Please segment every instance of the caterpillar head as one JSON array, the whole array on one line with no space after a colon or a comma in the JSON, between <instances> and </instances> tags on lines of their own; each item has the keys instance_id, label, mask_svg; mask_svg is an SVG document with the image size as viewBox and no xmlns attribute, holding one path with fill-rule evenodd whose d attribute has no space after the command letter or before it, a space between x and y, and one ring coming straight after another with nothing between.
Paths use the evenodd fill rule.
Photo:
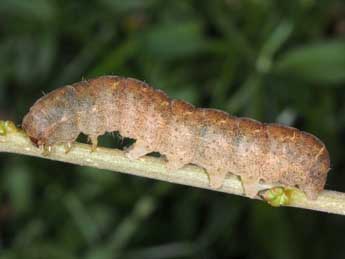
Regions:
<instances>
[{"instance_id":1,"label":"caterpillar head","mask_svg":"<svg viewBox=\"0 0 345 259\"><path fill-rule=\"evenodd\" d=\"M46 124L43 119L41 119L37 118L42 116L35 116L35 114L31 110L24 118L22 123L22 127L30 139L33 144L37 146L44 145L46 141L43 136L45 135L44 132L44 128L46 128L42 125ZM44 123L39 123L42 122Z\"/></svg>"},{"instance_id":2,"label":"caterpillar head","mask_svg":"<svg viewBox=\"0 0 345 259\"><path fill-rule=\"evenodd\" d=\"M75 117L75 113L71 111L70 94L71 89L66 87L54 91L38 100L31 108L28 114L23 118L22 127L35 146L45 145L50 146L59 143L73 142L79 134Z\"/></svg>"}]
</instances>

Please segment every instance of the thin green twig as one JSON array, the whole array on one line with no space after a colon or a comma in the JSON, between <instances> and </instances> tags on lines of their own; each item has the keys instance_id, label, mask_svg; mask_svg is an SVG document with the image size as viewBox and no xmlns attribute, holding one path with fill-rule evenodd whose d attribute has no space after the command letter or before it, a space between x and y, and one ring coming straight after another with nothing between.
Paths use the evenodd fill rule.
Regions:
<instances>
[{"instance_id":1,"label":"thin green twig","mask_svg":"<svg viewBox=\"0 0 345 259\"><path fill-rule=\"evenodd\" d=\"M90 145L75 143L71 151L66 154L64 146L60 145L54 146L52 151L48 156L44 156L41 150L34 146L24 132L16 128L13 123L0 121L0 152L6 152L26 155L75 164L83 166L87 166L119 172L185 185L201 188L232 194L244 196L241 182L239 178L233 175L229 175L226 179L222 187L216 190L210 188L207 175L204 170L196 166L189 165L173 173L168 173L165 167L165 159L146 156L134 161L127 158L121 150L98 147L95 152L90 152L91 148ZM283 205L343 215L345 215L345 193L325 190L319 196L317 200L308 200L302 192L296 189L281 187L276 187L265 185L266 191L255 199L263 199L273 206L278 206Z\"/></svg>"}]
</instances>

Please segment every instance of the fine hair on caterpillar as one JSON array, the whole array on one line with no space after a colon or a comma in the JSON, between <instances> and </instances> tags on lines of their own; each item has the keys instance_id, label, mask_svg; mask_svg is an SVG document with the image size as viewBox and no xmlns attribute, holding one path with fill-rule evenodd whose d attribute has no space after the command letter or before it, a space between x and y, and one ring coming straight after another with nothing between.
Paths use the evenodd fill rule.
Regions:
<instances>
[{"instance_id":1,"label":"fine hair on caterpillar","mask_svg":"<svg viewBox=\"0 0 345 259\"><path fill-rule=\"evenodd\" d=\"M135 143L126 150L127 157L133 160L152 152L158 152L166 157L168 170L172 173L187 164L195 164L205 169L208 174L211 188L221 187L227 174L231 173L240 176L246 196L255 197L262 187L259 183L264 182L270 184L297 187L304 191L308 199L316 199L324 187L330 166L329 154L324 144L316 137L310 134L288 126L262 123L248 118L237 118L217 109L198 108L181 100L172 100L164 92L157 90L138 80L115 76L104 76L79 82L56 89L38 100L23 119L22 127L35 145L49 148L55 144L65 144L68 150L81 132L88 135L95 149L97 145L97 137L107 132L119 132L121 136L136 139Z\"/></svg>"}]
</instances>

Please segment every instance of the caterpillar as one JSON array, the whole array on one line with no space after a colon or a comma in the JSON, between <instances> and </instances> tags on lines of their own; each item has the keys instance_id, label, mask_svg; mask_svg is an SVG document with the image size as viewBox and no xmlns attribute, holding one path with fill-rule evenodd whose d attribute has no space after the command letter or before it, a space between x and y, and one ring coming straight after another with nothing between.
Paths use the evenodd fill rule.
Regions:
<instances>
[{"instance_id":1,"label":"caterpillar","mask_svg":"<svg viewBox=\"0 0 345 259\"><path fill-rule=\"evenodd\" d=\"M188 164L194 164L205 169L208 175L210 188L220 188L227 174L231 173L240 176L246 197L254 198L261 190L262 182L270 184L296 187L305 193L308 199L316 199L324 187L330 166L329 154L325 146L317 137L294 128L278 124L266 124L252 119L234 117L221 110L205 108L197 108L190 104L181 100L170 99L163 91L155 89L145 83L135 79L116 76L103 76L79 82L59 88L40 98L30 109L23 120L22 127L33 143L38 146L51 148L55 144L65 144L69 149L80 133L88 134L94 150L97 146L97 138L107 132L118 131L121 136L136 139L135 143L126 150L127 158L136 159L149 153L158 152L166 158L168 171L172 172Z\"/></svg>"}]
</instances>

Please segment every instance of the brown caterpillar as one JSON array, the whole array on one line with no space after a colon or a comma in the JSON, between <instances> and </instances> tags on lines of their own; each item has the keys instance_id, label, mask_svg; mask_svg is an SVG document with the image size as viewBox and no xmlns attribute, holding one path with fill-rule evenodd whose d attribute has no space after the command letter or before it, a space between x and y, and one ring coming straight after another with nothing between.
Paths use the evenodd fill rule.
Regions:
<instances>
[{"instance_id":1,"label":"brown caterpillar","mask_svg":"<svg viewBox=\"0 0 345 259\"><path fill-rule=\"evenodd\" d=\"M126 153L129 158L135 159L154 151L166 156L168 171L174 171L191 162L207 170L212 188L220 188L228 172L240 176L247 196L254 197L260 190L259 181L276 185L295 186L303 190L309 199L316 199L319 192L323 190L330 167L329 155L325 146L317 137L294 128L275 124L266 124L247 118L236 118L220 110L199 108L180 100L171 100L164 92L157 90L138 80L114 76L103 76L94 79L80 82L60 88L39 99L32 107L23 120L22 127L36 145L50 147L55 144L62 143L71 146L81 132L89 136L95 149L97 145L97 137L107 132L118 131L122 136L137 139Z\"/></svg>"}]
</instances>

